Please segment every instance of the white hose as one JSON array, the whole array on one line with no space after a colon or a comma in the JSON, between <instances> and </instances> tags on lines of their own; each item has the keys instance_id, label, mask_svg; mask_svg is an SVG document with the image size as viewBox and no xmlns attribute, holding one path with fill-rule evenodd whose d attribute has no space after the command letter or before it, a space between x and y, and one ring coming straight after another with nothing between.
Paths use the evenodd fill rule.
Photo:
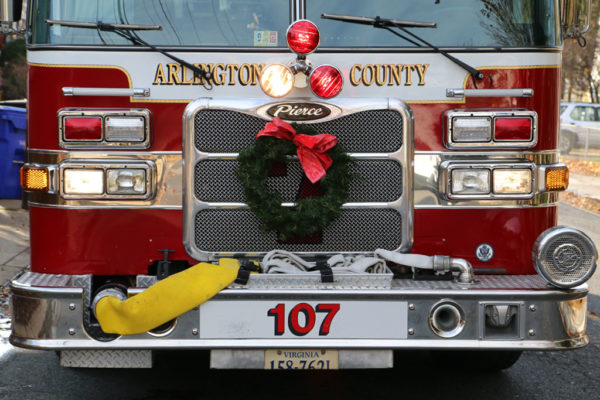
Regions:
<instances>
[{"instance_id":1,"label":"white hose","mask_svg":"<svg viewBox=\"0 0 600 400\"><path fill-rule=\"evenodd\" d=\"M316 266L316 262L308 262L293 253L282 250L273 250L265 255L262 262L262 266L265 273L312 273L319 274L319 270L309 271ZM328 259L327 263L334 273L391 273L384 260L375 257L349 256L338 254Z\"/></svg>"},{"instance_id":2,"label":"white hose","mask_svg":"<svg viewBox=\"0 0 600 400\"><path fill-rule=\"evenodd\" d=\"M452 271L459 271L458 281L462 283L472 283L474 278L472 266L468 261L458 258L451 258L447 256L428 256L416 254L406 254L377 248L374 253L375 257L353 256L338 254L328 259L327 263L334 273L356 273L360 274L369 273L379 274L392 272L387 265L386 261L413 268L433 270L437 273L444 273ZM273 250L265 255L262 266L265 273L320 273L320 271L312 269L316 266L316 262L308 262L293 253L282 250Z\"/></svg>"},{"instance_id":3,"label":"white hose","mask_svg":"<svg viewBox=\"0 0 600 400\"><path fill-rule=\"evenodd\" d=\"M434 270L434 257L416 254L405 254L393 251L386 250L382 249L375 250L375 255L383 260L390 261L396 264L417 268Z\"/></svg>"}]
</instances>

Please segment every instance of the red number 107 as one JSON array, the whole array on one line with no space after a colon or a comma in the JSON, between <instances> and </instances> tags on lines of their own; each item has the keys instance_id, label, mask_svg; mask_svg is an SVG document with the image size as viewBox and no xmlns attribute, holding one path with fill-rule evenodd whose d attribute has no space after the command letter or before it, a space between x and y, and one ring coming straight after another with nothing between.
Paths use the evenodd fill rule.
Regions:
<instances>
[{"instance_id":1,"label":"red number 107","mask_svg":"<svg viewBox=\"0 0 600 400\"><path fill-rule=\"evenodd\" d=\"M334 317L340 309L340 304L317 304L315 308L306 303L300 303L293 307L289 313L287 320L289 330L296 336L303 336L307 334L314 328L316 321L316 313L326 313L319 329L319 336L327 336L330 332L331 324ZM281 303L267 311L267 315L274 318L274 333L277 337L285 334L285 305ZM302 313L304 317L304 325L301 325L299 317Z\"/></svg>"}]
</instances>

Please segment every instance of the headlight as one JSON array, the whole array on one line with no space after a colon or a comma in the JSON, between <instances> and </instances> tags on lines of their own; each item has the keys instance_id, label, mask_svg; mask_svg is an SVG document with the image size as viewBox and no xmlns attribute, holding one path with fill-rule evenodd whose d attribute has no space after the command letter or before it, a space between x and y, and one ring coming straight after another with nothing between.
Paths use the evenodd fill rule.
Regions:
<instances>
[{"instance_id":1,"label":"headlight","mask_svg":"<svg viewBox=\"0 0 600 400\"><path fill-rule=\"evenodd\" d=\"M584 233L574 228L562 226L557 226L547 230L540 235L534 245L532 254L535 270L550 283L561 288L571 288L585 283L593 274L596 268L596 262L598 255L597 250L592 240Z\"/></svg>"},{"instance_id":2,"label":"headlight","mask_svg":"<svg viewBox=\"0 0 600 400\"><path fill-rule=\"evenodd\" d=\"M529 169L495 169L493 172L493 190L495 194L526 194L532 192L532 171Z\"/></svg>"},{"instance_id":3,"label":"headlight","mask_svg":"<svg viewBox=\"0 0 600 400\"><path fill-rule=\"evenodd\" d=\"M488 194L490 191L490 170L486 169L456 169L452 171L452 194L460 195L475 194Z\"/></svg>"},{"instance_id":4,"label":"headlight","mask_svg":"<svg viewBox=\"0 0 600 400\"><path fill-rule=\"evenodd\" d=\"M101 169L64 169L64 194L77 194L86 195L91 194L95 195L104 193L104 171Z\"/></svg>"},{"instance_id":5,"label":"headlight","mask_svg":"<svg viewBox=\"0 0 600 400\"><path fill-rule=\"evenodd\" d=\"M107 169L107 194L136 194L138 195L146 193L146 174L144 169Z\"/></svg>"}]
</instances>

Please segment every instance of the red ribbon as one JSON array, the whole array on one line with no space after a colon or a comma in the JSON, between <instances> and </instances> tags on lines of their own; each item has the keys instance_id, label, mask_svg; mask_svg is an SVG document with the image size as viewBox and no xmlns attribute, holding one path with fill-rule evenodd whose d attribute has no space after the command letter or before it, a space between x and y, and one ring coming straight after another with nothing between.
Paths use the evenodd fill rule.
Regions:
<instances>
[{"instance_id":1,"label":"red ribbon","mask_svg":"<svg viewBox=\"0 0 600 400\"><path fill-rule=\"evenodd\" d=\"M312 183L316 183L326 175L326 171L332 164L332 159L326 152L337 144L338 139L334 136L330 134L322 134L314 135L298 134L294 128L289 124L277 117L274 117L273 121L266 124L265 128L258 133L256 138L263 136L269 136L292 141L297 147L297 154L300 162L305 174Z\"/></svg>"}]
</instances>

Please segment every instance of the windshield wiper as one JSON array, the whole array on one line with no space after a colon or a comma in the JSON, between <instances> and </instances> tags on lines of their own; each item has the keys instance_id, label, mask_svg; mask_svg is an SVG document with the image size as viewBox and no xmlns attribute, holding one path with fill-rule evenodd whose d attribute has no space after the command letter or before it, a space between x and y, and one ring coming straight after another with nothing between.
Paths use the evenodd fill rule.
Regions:
<instances>
[{"instance_id":1,"label":"windshield wiper","mask_svg":"<svg viewBox=\"0 0 600 400\"><path fill-rule=\"evenodd\" d=\"M381 18L378 16L374 18L368 17L353 16L322 13L321 18L351 23L367 25L387 30L397 36L419 47L423 47L423 45L391 29L396 28L415 39L419 41L436 52L441 54L454 63L470 73L473 77L480 80L484 77L482 73L473 67L447 53L447 52L428 42L419 36L404 28L410 27L419 28L437 28L437 24L430 22L407 21Z\"/></svg>"},{"instance_id":2,"label":"windshield wiper","mask_svg":"<svg viewBox=\"0 0 600 400\"><path fill-rule=\"evenodd\" d=\"M130 41L135 45L144 45L161 54L171 59L192 71L194 75L194 79L201 78L200 81L207 90L211 90L213 85L209 82L212 78L211 72L188 62L165 51L160 49L153 45L145 41L131 32L141 30L162 30L161 25L147 25L127 24L105 23L100 21L96 22L85 22L71 21L53 20L47 19L46 23L53 25L58 25L72 27L96 29L102 31L113 32Z\"/></svg>"}]
</instances>

